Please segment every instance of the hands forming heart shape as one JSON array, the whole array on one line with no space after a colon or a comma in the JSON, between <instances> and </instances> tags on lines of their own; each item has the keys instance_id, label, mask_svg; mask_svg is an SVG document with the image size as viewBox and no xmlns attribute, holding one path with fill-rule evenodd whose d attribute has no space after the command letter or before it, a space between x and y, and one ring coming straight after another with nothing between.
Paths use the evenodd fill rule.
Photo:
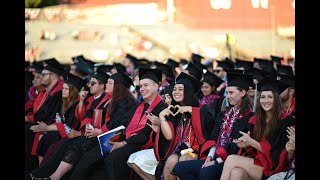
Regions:
<instances>
[{"instance_id":1,"label":"hands forming heart shape","mask_svg":"<svg viewBox=\"0 0 320 180\"><path fill-rule=\"evenodd\" d=\"M174 105L169 105L168 109L169 107L169 113L173 116L175 117L179 112L180 114L180 108L182 108L178 105L172 106Z\"/></svg>"}]
</instances>

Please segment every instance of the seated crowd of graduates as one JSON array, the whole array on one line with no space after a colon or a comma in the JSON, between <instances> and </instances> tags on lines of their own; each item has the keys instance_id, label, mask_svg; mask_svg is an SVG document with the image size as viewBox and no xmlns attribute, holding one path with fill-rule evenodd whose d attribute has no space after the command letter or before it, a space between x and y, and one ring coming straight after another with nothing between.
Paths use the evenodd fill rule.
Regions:
<instances>
[{"instance_id":1,"label":"seated crowd of graduates","mask_svg":"<svg viewBox=\"0 0 320 180\"><path fill-rule=\"evenodd\" d=\"M60 179L106 179L110 180L131 179L162 179L166 180L175 179L187 180L192 179L272 179L276 176L285 179L295 178L295 78L292 66L284 65L281 57L272 56L268 59L255 58L253 62L237 59L233 61L227 58L204 64L200 62L204 57L193 53L189 60L181 59L180 63L170 59L165 63L136 58L128 53L122 63L115 63L111 65L94 63L81 55L72 58L74 64L68 65L61 64L54 58L30 63L26 61L25 146L25 179L53 180ZM112 147L110 153L102 154L97 136L121 125L125 126L120 141L110 143Z\"/></svg>"}]
</instances>

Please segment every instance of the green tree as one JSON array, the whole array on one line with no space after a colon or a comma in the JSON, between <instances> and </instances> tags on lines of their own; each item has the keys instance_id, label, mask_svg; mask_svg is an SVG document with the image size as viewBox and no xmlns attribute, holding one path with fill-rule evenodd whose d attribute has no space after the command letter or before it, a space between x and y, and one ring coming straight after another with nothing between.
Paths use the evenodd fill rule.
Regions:
<instances>
[{"instance_id":1,"label":"green tree","mask_svg":"<svg viewBox=\"0 0 320 180\"><path fill-rule=\"evenodd\" d=\"M25 0L25 7L28 8L40 8L50 6L58 5L58 0Z\"/></svg>"}]
</instances>

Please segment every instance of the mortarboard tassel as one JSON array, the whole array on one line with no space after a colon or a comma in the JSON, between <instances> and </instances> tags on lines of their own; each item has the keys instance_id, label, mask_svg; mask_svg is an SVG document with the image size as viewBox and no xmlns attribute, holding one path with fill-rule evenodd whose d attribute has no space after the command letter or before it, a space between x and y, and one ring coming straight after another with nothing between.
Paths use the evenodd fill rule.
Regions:
<instances>
[{"instance_id":1,"label":"mortarboard tassel","mask_svg":"<svg viewBox=\"0 0 320 180\"><path fill-rule=\"evenodd\" d=\"M225 90L224 94L226 98L225 103L226 107L229 107L229 103L227 97L227 89L226 87ZM227 80L226 82L226 86L227 88Z\"/></svg>"},{"instance_id":2,"label":"mortarboard tassel","mask_svg":"<svg viewBox=\"0 0 320 180\"><path fill-rule=\"evenodd\" d=\"M253 112L256 112L256 105L257 91L257 84L255 84L254 98Z\"/></svg>"}]
</instances>

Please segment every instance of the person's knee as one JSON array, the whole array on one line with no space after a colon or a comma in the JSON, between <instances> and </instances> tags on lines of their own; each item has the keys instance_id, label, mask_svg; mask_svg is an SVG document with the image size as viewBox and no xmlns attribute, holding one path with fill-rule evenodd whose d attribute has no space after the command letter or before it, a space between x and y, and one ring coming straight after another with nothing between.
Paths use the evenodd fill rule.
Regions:
<instances>
[{"instance_id":1,"label":"person's knee","mask_svg":"<svg viewBox=\"0 0 320 180\"><path fill-rule=\"evenodd\" d=\"M225 161L224 166L231 166L229 165L233 164L233 162L237 161L238 157L237 155L229 155Z\"/></svg>"},{"instance_id":2,"label":"person's knee","mask_svg":"<svg viewBox=\"0 0 320 180\"><path fill-rule=\"evenodd\" d=\"M246 172L241 168L233 168L231 171L230 175L230 179L242 179L246 176Z\"/></svg>"},{"instance_id":3,"label":"person's knee","mask_svg":"<svg viewBox=\"0 0 320 180\"><path fill-rule=\"evenodd\" d=\"M175 166L178 161L178 158L175 156L169 156L166 162L165 167L165 168L169 168L170 170Z\"/></svg>"},{"instance_id":4,"label":"person's knee","mask_svg":"<svg viewBox=\"0 0 320 180\"><path fill-rule=\"evenodd\" d=\"M181 156L179 160L179 162L191 160L193 160L192 156L189 155L189 154L185 154Z\"/></svg>"}]
</instances>

